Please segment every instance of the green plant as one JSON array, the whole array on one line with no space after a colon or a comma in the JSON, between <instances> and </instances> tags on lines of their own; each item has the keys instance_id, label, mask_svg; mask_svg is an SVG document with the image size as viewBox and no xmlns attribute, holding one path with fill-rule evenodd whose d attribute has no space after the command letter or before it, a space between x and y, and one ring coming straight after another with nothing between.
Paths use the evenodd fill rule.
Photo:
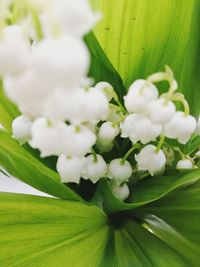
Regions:
<instances>
[{"instance_id":1,"label":"green plant","mask_svg":"<svg viewBox=\"0 0 200 267\"><path fill-rule=\"evenodd\" d=\"M21 146L11 138L11 122L18 114L16 107L6 98L1 89L0 122L8 132L0 130L0 165L9 173L30 185L60 199L56 199L5 193L0 193L0 237L0 265L4 267L11 266L45 266L84 266L155 267L198 267L200 263L200 232L199 228L200 216L200 169L180 173L173 169L162 175L144 179L135 184L128 202L122 202L113 195L109 187L106 179L101 179L97 186L96 192L91 202L87 202L76 193L72 189L60 182L60 178L56 172L53 158L41 159L36 151L26 145ZM91 0L94 8L102 10L104 18L96 27L93 32L84 37L90 51L92 59L90 73L96 82L105 80L111 83L121 99L132 80L149 76L152 73L162 69L166 63L173 69L180 84L180 91L186 96L194 116L199 116L200 78L200 65L198 61L200 45L200 36L198 27L200 20L200 2L196 0L169 0L165 1L133 0L103 0L99 1ZM193 153L200 145L200 139L198 135L183 147L185 154ZM164 84L159 90L165 90Z\"/></svg>"}]
</instances>

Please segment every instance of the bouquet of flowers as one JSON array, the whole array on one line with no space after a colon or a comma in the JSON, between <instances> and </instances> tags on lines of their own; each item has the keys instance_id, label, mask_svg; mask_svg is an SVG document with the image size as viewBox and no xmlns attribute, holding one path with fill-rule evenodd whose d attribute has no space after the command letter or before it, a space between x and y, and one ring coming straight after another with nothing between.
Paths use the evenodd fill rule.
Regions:
<instances>
[{"instance_id":1,"label":"bouquet of flowers","mask_svg":"<svg viewBox=\"0 0 200 267\"><path fill-rule=\"evenodd\" d=\"M200 6L199 1L176 1L102 0L98 1L76 0L0 0L0 76L1 80L0 97L0 169L8 176L14 176L24 182L52 196L52 198L18 194L0 193L0 266L5 267L20 266L57 267L80 266L123 267L197 267L200 263L200 207L200 133L199 104L200 90L199 85L200 65L197 59L199 48L199 37L198 26Z\"/></svg>"}]
</instances>

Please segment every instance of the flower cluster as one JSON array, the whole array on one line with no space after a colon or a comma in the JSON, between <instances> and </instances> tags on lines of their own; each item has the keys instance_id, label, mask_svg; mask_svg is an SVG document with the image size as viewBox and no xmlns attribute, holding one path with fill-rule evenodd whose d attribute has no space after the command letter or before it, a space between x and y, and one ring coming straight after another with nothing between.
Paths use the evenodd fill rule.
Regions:
<instances>
[{"instance_id":1,"label":"flower cluster","mask_svg":"<svg viewBox=\"0 0 200 267\"><path fill-rule=\"evenodd\" d=\"M184 155L179 146L172 147L166 140L171 139L176 139L177 144L186 144L195 132L199 135L200 129L200 121L196 122L195 118L189 114L189 106L183 95L177 92L178 85L169 66L165 71L151 75L145 80L140 79L133 82L129 88L123 104L118 97L112 85L103 81L94 85L91 79L87 77L90 61L89 52L83 40L83 35L90 31L99 18L99 14L94 13L86 0L62 0L38 1L34 0L22 1L5 0L0 15L0 22L3 26L0 35L0 73L6 95L19 107L22 115L15 119L12 125L13 135L21 144L28 143L32 147L40 150L41 157L58 156L56 167L63 183L79 183L81 178L97 183L102 177L107 177L110 182L110 188L117 197L123 200L127 198L129 194L128 182L136 173L147 172L152 175L163 172L166 166L176 164L177 169L195 168L195 162L190 156ZM169 84L169 89L161 95L155 84L166 80ZM11 16L9 11L12 7L17 11ZM119 150L120 157L115 158L115 149ZM177 109L176 102L180 102L184 107ZM181 159L177 161L174 153L179 153Z\"/></svg>"}]
</instances>

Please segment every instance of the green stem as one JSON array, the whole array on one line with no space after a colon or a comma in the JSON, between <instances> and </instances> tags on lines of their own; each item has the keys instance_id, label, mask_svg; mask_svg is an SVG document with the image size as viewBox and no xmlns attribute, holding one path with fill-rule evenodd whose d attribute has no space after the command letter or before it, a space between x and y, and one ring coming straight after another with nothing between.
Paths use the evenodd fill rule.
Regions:
<instances>
[{"instance_id":1,"label":"green stem","mask_svg":"<svg viewBox=\"0 0 200 267\"><path fill-rule=\"evenodd\" d=\"M190 113L190 109L188 103L185 98L183 94L179 93L177 93L173 95L172 94L171 99L172 101L176 101L181 102L184 108L184 112L187 117Z\"/></svg>"},{"instance_id":2,"label":"green stem","mask_svg":"<svg viewBox=\"0 0 200 267\"><path fill-rule=\"evenodd\" d=\"M94 149L92 148L91 147L91 151L93 155L94 161L95 162L99 161L98 160L97 155Z\"/></svg>"},{"instance_id":3,"label":"green stem","mask_svg":"<svg viewBox=\"0 0 200 267\"><path fill-rule=\"evenodd\" d=\"M166 136L162 135L161 134L159 142L155 151L157 154L159 152L161 148L164 143L165 137Z\"/></svg>"},{"instance_id":4,"label":"green stem","mask_svg":"<svg viewBox=\"0 0 200 267\"><path fill-rule=\"evenodd\" d=\"M134 144L127 152L124 156L121 161L121 164L124 164L127 159L134 150L137 149L141 148L141 145L139 144Z\"/></svg>"}]
</instances>

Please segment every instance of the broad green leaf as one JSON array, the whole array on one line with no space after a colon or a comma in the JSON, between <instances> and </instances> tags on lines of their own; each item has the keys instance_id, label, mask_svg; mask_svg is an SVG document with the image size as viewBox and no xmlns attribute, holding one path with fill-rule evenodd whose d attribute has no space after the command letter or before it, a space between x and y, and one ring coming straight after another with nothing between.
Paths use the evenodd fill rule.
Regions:
<instances>
[{"instance_id":1,"label":"broad green leaf","mask_svg":"<svg viewBox=\"0 0 200 267\"><path fill-rule=\"evenodd\" d=\"M132 190L131 196L128 201L129 203L122 202L113 195L110 189L106 180L102 180L99 184L96 195L94 198L95 201L101 203L101 201L106 212L109 214L125 210L131 210L136 208L142 206L160 199L166 195L182 186L200 179L200 170L194 170L196 171L191 171L186 174L178 174L175 176L159 176L145 179L134 186Z\"/></svg>"},{"instance_id":2,"label":"broad green leaf","mask_svg":"<svg viewBox=\"0 0 200 267\"><path fill-rule=\"evenodd\" d=\"M133 216L139 219L144 222L145 226L153 235L157 237L164 242L170 247L178 252L184 257L188 259L191 264L187 266L199 266L200 236L199 220L200 216L200 183L199 181L191 185L183 188L178 191L174 192L159 200L148 205L135 210Z\"/></svg>"},{"instance_id":3,"label":"broad green leaf","mask_svg":"<svg viewBox=\"0 0 200 267\"><path fill-rule=\"evenodd\" d=\"M94 79L96 83L100 81L106 81L113 85L113 87L117 93L121 100L122 100L122 96L125 94L126 90L123 84L122 80L105 54L103 50L97 40L94 34L91 32L85 37L85 41L89 49L91 57L91 63L89 72L89 76L94 78Z\"/></svg>"},{"instance_id":4,"label":"broad green leaf","mask_svg":"<svg viewBox=\"0 0 200 267\"><path fill-rule=\"evenodd\" d=\"M200 199L199 187L196 187L191 190L179 190L174 194L167 196L166 201L157 201L151 204L132 211L127 215L123 213L107 218L103 212L96 207L83 204L79 202L75 202L32 196L4 193L0 194L0 233L1 237L0 242L0 263L2 267L7 266L13 267L34 266L43 267L50 266L99 267L166 267L170 266L177 267L196 267L199 263L199 247L200 233L198 221L200 213L200 208L196 206Z\"/></svg>"},{"instance_id":5,"label":"broad green leaf","mask_svg":"<svg viewBox=\"0 0 200 267\"><path fill-rule=\"evenodd\" d=\"M29 153L21 146L4 131L0 131L0 165L11 175L32 186L37 189L57 197L65 199L78 200L82 200L79 196L68 187L61 183L60 179L57 173L46 166Z\"/></svg>"},{"instance_id":6,"label":"broad green leaf","mask_svg":"<svg viewBox=\"0 0 200 267\"><path fill-rule=\"evenodd\" d=\"M107 219L101 210L96 207L84 205L79 202L73 202L47 198L41 197L14 194L0 193L0 200L0 266L3 267L28 267L56 267L63 266L92 267L99 266L103 256L108 234L108 228Z\"/></svg>"},{"instance_id":7,"label":"broad green leaf","mask_svg":"<svg viewBox=\"0 0 200 267\"><path fill-rule=\"evenodd\" d=\"M199 30L200 16L200 2L197 0L169 0L165 1L153 0L152 1L146 0L110 0L109 2L105 0L95 1L97 0L90 0L95 9L102 11L103 18L97 25L94 32L100 44L111 62L122 78L127 88L133 80L146 77L152 73L162 70L166 64L170 66L174 72L177 79L180 84L180 91L184 92L191 106L192 113L198 115L200 109L199 105L200 89L200 68L199 64L200 38Z\"/></svg>"}]
</instances>

